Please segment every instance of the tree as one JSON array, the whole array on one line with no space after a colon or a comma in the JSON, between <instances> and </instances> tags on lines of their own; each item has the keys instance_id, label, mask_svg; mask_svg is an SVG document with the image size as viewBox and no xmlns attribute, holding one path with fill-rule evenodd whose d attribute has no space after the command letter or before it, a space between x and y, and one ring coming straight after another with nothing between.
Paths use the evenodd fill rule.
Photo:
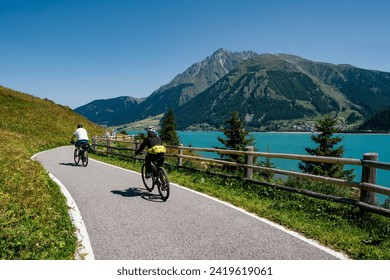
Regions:
<instances>
[{"instance_id":1,"label":"tree","mask_svg":"<svg viewBox=\"0 0 390 280\"><path fill-rule=\"evenodd\" d=\"M274 177L274 173L273 171L265 170L260 170L258 174L266 180L269 180L273 178ZM259 165L268 168L275 168L276 166L271 160L270 158L266 157L264 161L261 161ZM267 153L270 153L271 151L270 147L268 145L267 147Z\"/></svg>"},{"instance_id":2,"label":"tree","mask_svg":"<svg viewBox=\"0 0 390 280\"><path fill-rule=\"evenodd\" d=\"M383 204L382 205L383 208L390 209L390 198L387 198Z\"/></svg>"},{"instance_id":3,"label":"tree","mask_svg":"<svg viewBox=\"0 0 390 280\"><path fill-rule=\"evenodd\" d=\"M225 147L225 149L238 150L245 150L246 146L254 146L254 137L250 136L248 131L245 130L243 121L239 118L239 113L235 111L231 113L231 118L227 121L228 125L228 128L223 127L222 131L228 139L221 138L223 137L218 137L218 141L220 141ZM245 163L245 157L242 155L220 154L221 159L224 159L238 163Z\"/></svg>"},{"instance_id":4,"label":"tree","mask_svg":"<svg viewBox=\"0 0 390 280\"><path fill-rule=\"evenodd\" d=\"M329 114L315 123L315 129L322 133L312 135L311 140L319 145L315 148L305 148L306 152L314 156L339 157L343 157L345 150L343 145L339 145L343 139L341 136L334 136L332 135L338 131L337 126L338 119L332 118ZM348 180L352 180L355 176L353 174L354 170L344 170L343 164L338 164L318 162L302 161L299 165L300 170L306 173L323 176Z\"/></svg>"},{"instance_id":5,"label":"tree","mask_svg":"<svg viewBox=\"0 0 390 280\"><path fill-rule=\"evenodd\" d=\"M142 132L138 133L135 137L135 140L138 141L142 142L146 137L146 134Z\"/></svg>"},{"instance_id":6,"label":"tree","mask_svg":"<svg viewBox=\"0 0 390 280\"><path fill-rule=\"evenodd\" d=\"M170 107L167 112L166 112L161 120L161 127L159 131L159 135L162 140L165 144L172 145L176 146L179 145L179 138L176 131L176 122L175 122L173 110Z\"/></svg>"}]
</instances>

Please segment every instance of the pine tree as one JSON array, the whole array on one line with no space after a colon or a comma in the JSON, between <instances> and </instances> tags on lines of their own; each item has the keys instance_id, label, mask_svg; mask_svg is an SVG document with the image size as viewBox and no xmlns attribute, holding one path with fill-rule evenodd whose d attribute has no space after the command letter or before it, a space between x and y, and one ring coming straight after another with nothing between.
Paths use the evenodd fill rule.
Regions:
<instances>
[{"instance_id":1,"label":"pine tree","mask_svg":"<svg viewBox=\"0 0 390 280\"><path fill-rule=\"evenodd\" d=\"M339 157L339 158L343 157L345 150L343 145L336 146L342 142L343 138L339 136L334 136L332 135L338 131L337 126L337 119L327 115L316 123L315 128L321 134L315 134L311 136L312 141L318 144L318 147L314 148L305 148L306 152L314 156ZM353 170L344 170L343 164L339 164L316 162L303 161L299 165L300 170L306 173L323 176L342 179L350 180L354 179Z\"/></svg>"},{"instance_id":2,"label":"pine tree","mask_svg":"<svg viewBox=\"0 0 390 280\"><path fill-rule=\"evenodd\" d=\"M254 137L250 136L248 131L246 131L244 127L244 122L240 118L239 113L235 111L231 113L231 118L227 121L228 125L228 128L223 127L222 131L228 139L221 138L223 137L218 137L218 141L219 141L223 144L225 149L236 150L240 150L244 151L247 146L254 146ZM245 163L245 157L242 155L220 154L221 159L224 159L238 163Z\"/></svg>"},{"instance_id":3,"label":"pine tree","mask_svg":"<svg viewBox=\"0 0 390 280\"><path fill-rule=\"evenodd\" d=\"M258 174L266 180L269 180L273 178L274 176L274 172L272 171L264 170L260 170ZM271 168L276 168L276 165L272 162L270 158L266 157L264 161L261 161L259 165L264 167ZM266 152L269 153L272 151L268 145L267 148Z\"/></svg>"},{"instance_id":4,"label":"pine tree","mask_svg":"<svg viewBox=\"0 0 390 280\"><path fill-rule=\"evenodd\" d=\"M383 208L390 209L390 198L387 198L383 204L381 205Z\"/></svg>"},{"instance_id":5,"label":"pine tree","mask_svg":"<svg viewBox=\"0 0 390 280\"><path fill-rule=\"evenodd\" d=\"M167 112L166 112L161 120L161 128L159 131L159 135L163 142L164 143L168 145L172 145L175 146L179 145L179 138L176 131L176 123L174 118L174 114L172 108L169 108Z\"/></svg>"}]
</instances>

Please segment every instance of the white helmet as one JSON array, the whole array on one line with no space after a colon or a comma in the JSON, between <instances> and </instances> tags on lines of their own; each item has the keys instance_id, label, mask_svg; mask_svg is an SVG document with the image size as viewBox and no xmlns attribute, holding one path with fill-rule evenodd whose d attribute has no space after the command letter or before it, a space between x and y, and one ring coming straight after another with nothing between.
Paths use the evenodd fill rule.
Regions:
<instances>
[{"instance_id":1,"label":"white helmet","mask_svg":"<svg viewBox=\"0 0 390 280\"><path fill-rule=\"evenodd\" d=\"M155 127L153 126L149 126L146 130L148 133L151 132L155 132Z\"/></svg>"}]
</instances>

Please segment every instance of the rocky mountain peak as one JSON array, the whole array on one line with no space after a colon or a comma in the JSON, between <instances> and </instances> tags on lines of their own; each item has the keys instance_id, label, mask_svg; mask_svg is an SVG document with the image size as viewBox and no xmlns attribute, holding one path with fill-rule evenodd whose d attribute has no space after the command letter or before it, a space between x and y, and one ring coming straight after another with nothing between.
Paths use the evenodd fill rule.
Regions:
<instances>
[{"instance_id":1,"label":"rocky mountain peak","mask_svg":"<svg viewBox=\"0 0 390 280\"><path fill-rule=\"evenodd\" d=\"M169 83L159 88L154 94L160 93L176 86L184 84L192 84L192 90L186 90L188 95L195 95L209 87L245 60L259 55L252 51L234 52L220 48L211 55L207 57L203 60L195 63L182 73L178 75Z\"/></svg>"}]
</instances>

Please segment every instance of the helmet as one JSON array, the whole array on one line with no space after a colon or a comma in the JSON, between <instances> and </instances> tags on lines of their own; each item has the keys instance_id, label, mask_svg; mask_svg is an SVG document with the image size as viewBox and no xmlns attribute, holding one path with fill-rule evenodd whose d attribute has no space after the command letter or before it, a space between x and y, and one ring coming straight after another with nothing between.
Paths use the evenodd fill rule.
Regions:
<instances>
[{"instance_id":1,"label":"helmet","mask_svg":"<svg viewBox=\"0 0 390 280\"><path fill-rule=\"evenodd\" d=\"M153 132L155 132L155 127L154 126L150 126L146 129L145 129L148 133Z\"/></svg>"},{"instance_id":2,"label":"helmet","mask_svg":"<svg viewBox=\"0 0 390 280\"><path fill-rule=\"evenodd\" d=\"M82 124L78 124L77 127L78 128L82 128L84 126Z\"/></svg>"}]
</instances>

